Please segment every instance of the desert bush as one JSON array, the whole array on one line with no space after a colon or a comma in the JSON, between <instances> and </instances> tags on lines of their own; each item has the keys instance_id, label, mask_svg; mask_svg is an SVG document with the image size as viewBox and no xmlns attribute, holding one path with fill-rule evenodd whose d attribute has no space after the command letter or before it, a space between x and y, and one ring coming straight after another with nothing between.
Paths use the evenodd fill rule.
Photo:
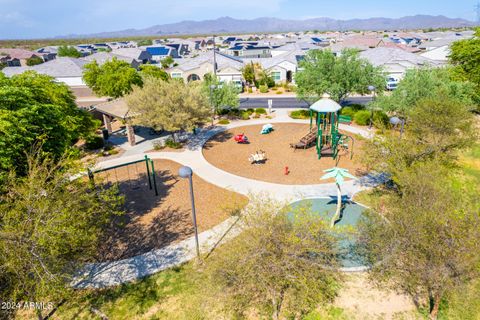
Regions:
<instances>
[{"instance_id":1,"label":"desert bush","mask_svg":"<svg viewBox=\"0 0 480 320\"><path fill-rule=\"evenodd\" d=\"M296 110L291 112L290 115L291 118L296 119L309 119L310 117L310 111L305 109L299 109L301 110Z\"/></svg>"},{"instance_id":2,"label":"desert bush","mask_svg":"<svg viewBox=\"0 0 480 320\"><path fill-rule=\"evenodd\" d=\"M265 108L257 108L256 110L255 108L255 113L258 114L265 114L267 113Z\"/></svg>"},{"instance_id":3,"label":"desert bush","mask_svg":"<svg viewBox=\"0 0 480 320\"><path fill-rule=\"evenodd\" d=\"M220 120L219 120L218 124L223 125L227 125L231 122L227 119L222 119Z\"/></svg>"},{"instance_id":4,"label":"desert bush","mask_svg":"<svg viewBox=\"0 0 480 320\"><path fill-rule=\"evenodd\" d=\"M371 112L367 110L362 110L357 112L356 112L353 119L354 119L354 122L359 125L368 125L371 117Z\"/></svg>"},{"instance_id":5,"label":"desert bush","mask_svg":"<svg viewBox=\"0 0 480 320\"><path fill-rule=\"evenodd\" d=\"M259 90L261 93L268 93L268 86L266 85L260 85Z\"/></svg>"}]
</instances>

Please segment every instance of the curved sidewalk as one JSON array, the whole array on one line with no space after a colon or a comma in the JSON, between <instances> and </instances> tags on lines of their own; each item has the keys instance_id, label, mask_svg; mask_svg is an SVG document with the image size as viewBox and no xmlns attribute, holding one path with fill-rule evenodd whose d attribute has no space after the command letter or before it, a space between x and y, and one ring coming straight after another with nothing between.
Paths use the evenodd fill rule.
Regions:
<instances>
[{"instance_id":1,"label":"curved sidewalk","mask_svg":"<svg viewBox=\"0 0 480 320\"><path fill-rule=\"evenodd\" d=\"M217 127L211 130L203 130L198 134L190 137L186 150L182 152L156 152L147 154L150 158L171 160L191 167L195 174L210 183L246 195L261 193L267 194L276 199L290 202L304 198L325 197L336 196L336 187L334 183L329 183L310 185L289 185L277 184L245 178L226 172L212 165L203 157L202 148L206 141L216 134L232 128L260 124L289 122L304 123L309 121L297 121L281 116L276 119L266 119L234 123L224 127ZM187 239L160 249L130 258L116 261L86 264L79 272L72 283L75 288L104 288L136 280L155 273L189 261L195 257L195 247L194 236ZM203 252L210 252L228 233L229 237L234 236L236 231L235 224L238 218L232 217L211 229L199 234L199 241ZM360 191L373 186L384 180L382 176L368 175L356 181L352 180L346 181L342 188L343 193L350 197ZM128 154L118 158L98 163L96 168L104 168L135 160L144 159L146 146L131 148ZM371 136L370 132L358 128L347 126L341 126L341 129L367 137Z\"/></svg>"}]
</instances>

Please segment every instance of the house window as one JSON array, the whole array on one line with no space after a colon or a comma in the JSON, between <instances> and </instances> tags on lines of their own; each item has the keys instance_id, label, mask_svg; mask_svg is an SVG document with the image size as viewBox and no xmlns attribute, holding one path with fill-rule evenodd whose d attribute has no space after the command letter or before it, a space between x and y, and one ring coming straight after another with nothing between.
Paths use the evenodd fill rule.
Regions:
<instances>
[{"instance_id":1,"label":"house window","mask_svg":"<svg viewBox=\"0 0 480 320\"><path fill-rule=\"evenodd\" d=\"M174 78L182 78L182 73L177 72L173 72L172 74L171 72L171 77Z\"/></svg>"},{"instance_id":2,"label":"house window","mask_svg":"<svg viewBox=\"0 0 480 320\"><path fill-rule=\"evenodd\" d=\"M281 80L281 72L277 72L279 71L275 72L271 72L273 73L271 74L274 81L277 82Z\"/></svg>"}]
</instances>

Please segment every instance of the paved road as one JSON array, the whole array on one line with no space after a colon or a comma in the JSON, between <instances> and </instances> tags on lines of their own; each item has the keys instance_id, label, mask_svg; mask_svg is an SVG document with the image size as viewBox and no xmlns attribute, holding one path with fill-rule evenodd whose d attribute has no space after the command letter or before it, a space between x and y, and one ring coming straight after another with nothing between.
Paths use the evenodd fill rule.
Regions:
<instances>
[{"instance_id":1,"label":"paved road","mask_svg":"<svg viewBox=\"0 0 480 320\"><path fill-rule=\"evenodd\" d=\"M304 101L298 100L293 97L275 97L273 98L240 98L240 108L257 108L261 107L266 108L268 107L268 99L273 99L273 108L308 108L308 104ZM371 101L373 99L370 97L353 97L346 100L342 105L355 104L365 104Z\"/></svg>"}]
</instances>

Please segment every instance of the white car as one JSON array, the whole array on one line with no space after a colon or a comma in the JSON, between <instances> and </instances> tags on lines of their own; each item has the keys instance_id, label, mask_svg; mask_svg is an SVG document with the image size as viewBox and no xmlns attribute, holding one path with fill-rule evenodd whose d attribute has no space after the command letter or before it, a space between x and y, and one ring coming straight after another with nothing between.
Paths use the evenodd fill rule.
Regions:
<instances>
[{"instance_id":1,"label":"white car","mask_svg":"<svg viewBox=\"0 0 480 320\"><path fill-rule=\"evenodd\" d=\"M386 89L392 91L390 90L395 90L397 88L399 81L399 79L392 77L388 77L386 80Z\"/></svg>"}]
</instances>

